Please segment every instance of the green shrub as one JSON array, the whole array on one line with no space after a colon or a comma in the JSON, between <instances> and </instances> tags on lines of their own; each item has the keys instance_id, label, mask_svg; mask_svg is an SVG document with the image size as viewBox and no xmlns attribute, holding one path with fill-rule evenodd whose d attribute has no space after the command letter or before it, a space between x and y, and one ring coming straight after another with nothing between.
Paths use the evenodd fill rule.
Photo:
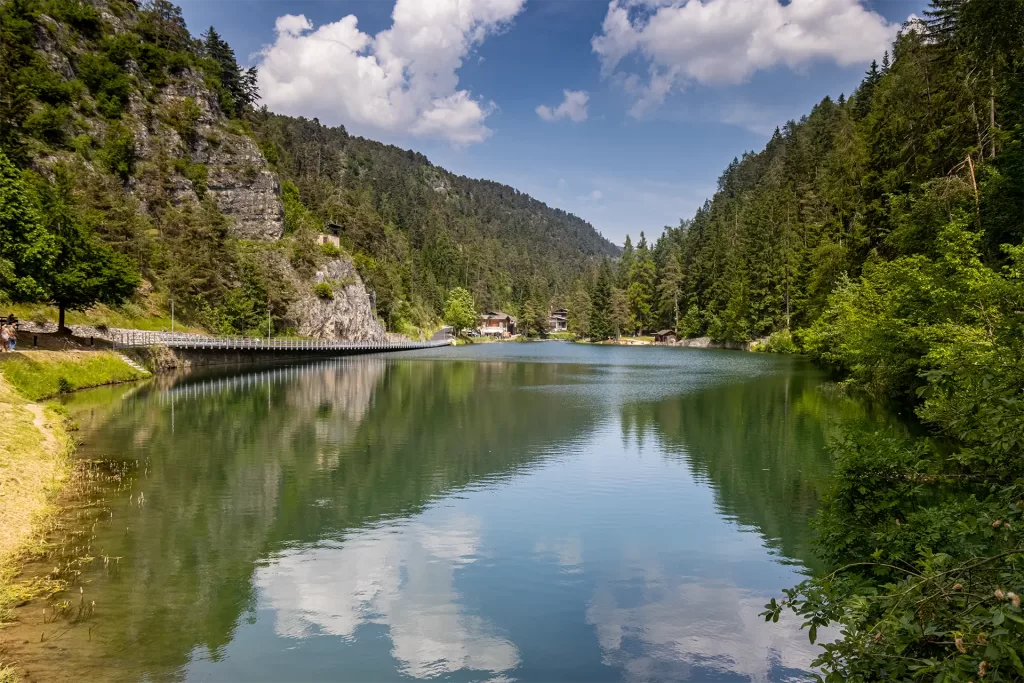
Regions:
<instances>
[{"instance_id":1,"label":"green shrub","mask_svg":"<svg viewBox=\"0 0 1024 683\"><path fill-rule=\"evenodd\" d=\"M118 118L123 112L133 88L132 80L121 66L114 63L104 54L85 54L79 59L78 74L96 100L100 111L107 118Z\"/></svg>"},{"instance_id":2,"label":"green shrub","mask_svg":"<svg viewBox=\"0 0 1024 683\"><path fill-rule=\"evenodd\" d=\"M29 116L24 123L24 128L29 135L54 146L63 146L67 140L71 117L71 109L65 105L57 106L46 104Z\"/></svg>"},{"instance_id":3,"label":"green shrub","mask_svg":"<svg viewBox=\"0 0 1024 683\"><path fill-rule=\"evenodd\" d=\"M789 354L798 354L800 350L796 343L790 330L784 329L771 334L765 342L755 345L754 350L761 352Z\"/></svg>"},{"instance_id":4,"label":"green shrub","mask_svg":"<svg viewBox=\"0 0 1024 683\"><path fill-rule=\"evenodd\" d=\"M187 97L181 100L173 102L167 105L163 118L179 135L188 146L192 146L196 140L198 123L202 115L202 111L193 97Z\"/></svg>"},{"instance_id":5,"label":"green shrub","mask_svg":"<svg viewBox=\"0 0 1024 683\"><path fill-rule=\"evenodd\" d=\"M73 27L88 37L95 37L99 35L102 29L102 18L99 11L90 4L81 0L48 0L42 9L45 13L57 20Z\"/></svg>"},{"instance_id":6,"label":"green shrub","mask_svg":"<svg viewBox=\"0 0 1024 683\"><path fill-rule=\"evenodd\" d=\"M92 138L87 134L81 134L74 137L70 142L70 147L84 159L89 160L91 156L92 148Z\"/></svg>"},{"instance_id":7,"label":"green shrub","mask_svg":"<svg viewBox=\"0 0 1024 683\"><path fill-rule=\"evenodd\" d=\"M326 256L333 258L339 257L343 253L340 247L331 242L328 242L320 245L321 252Z\"/></svg>"},{"instance_id":8,"label":"green shrub","mask_svg":"<svg viewBox=\"0 0 1024 683\"><path fill-rule=\"evenodd\" d=\"M61 75L40 63L39 68L32 69L30 73L30 86L40 101L54 105L71 103L79 97L84 87L82 82L74 79L69 81L64 79Z\"/></svg>"},{"instance_id":9,"label":"green shrub","mask_svg":"<svg viewBox=\"0 0 1024 683\"><path fill-rule=\"evenodd\" d=\"M182 159L174 159L172 164L185 178L189 180L197 196L201 199L205 196L207 189L208 168L205 164L199 163L190 163L186 160Z\"/></svg>"},{"instance_id":10,"label":"green shrub","mask_svg":"<svg viewBox=\"0 0 1024 683\"><path fill-rule=\"evenodd\" d=\"M314 292L317 297L321 299L333 299L334 294L330 284L324 282L314 285Z\"/></svg>"},{"instance_id":11,"label":"green shrub","mask_svg":"<svg viewBox=\"0 0 1024 683\"><path fill-rule=\"evenodd\" d=\"M116 124L109 127L102 147L97 156L102 165L125 182L130 178L134 171L137 158L134 135L129 128L120 124Z\"/></svg>"}]
</instances>

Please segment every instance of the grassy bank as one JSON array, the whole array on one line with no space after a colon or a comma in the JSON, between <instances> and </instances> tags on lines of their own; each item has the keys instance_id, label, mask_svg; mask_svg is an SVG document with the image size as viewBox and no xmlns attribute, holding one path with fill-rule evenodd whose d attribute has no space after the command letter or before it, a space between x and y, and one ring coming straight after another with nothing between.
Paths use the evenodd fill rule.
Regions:
<instances>
[{"instance_id":1,"label":"grassy bank","mask_svg":"<svg viewBox=\"0 0 1024 683\"><path fill-rule=\"evenodd\" d=\"M14 581L22 557L39 552L43 545L45 523L53 509L53 498L68 476L72 442L61 414L52 408L32 403L17 392L0 376L0 625L9 618L11 608L26 599L32 587L18 584ZM3 678L4 665L0 661L0 682Z\"/></svg>"},{"instance_id":2,"label":"grassy bank","mask_svg":"<svg viewBox=\"0 0 1024 683\"><path fill-rule=\"evenodd\" d=\"M126 363L122 357L112 352L75 352L30 351L0 356L0 375L27 399L37 400L85 388L140 379L149 376Z\"/></svg>"}]
</instances>

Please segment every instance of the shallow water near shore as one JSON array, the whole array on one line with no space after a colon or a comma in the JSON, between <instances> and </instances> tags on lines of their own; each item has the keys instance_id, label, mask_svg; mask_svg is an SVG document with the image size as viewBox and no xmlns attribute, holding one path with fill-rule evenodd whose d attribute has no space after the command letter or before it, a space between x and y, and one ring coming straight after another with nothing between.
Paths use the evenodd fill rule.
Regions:
<instances>
[{"instance_id":1,"label":"shallow water near shore","mask_svg":"<svg viewBox=\"0 0 1024 683\"><path fill-rule=\"evenodd\" d=\"M550 343L483 345L264 368L224 368L141 385L83 392L67 401L83 441L77 455L119 474L100 481L66 516L66 528L80 533L82 562L68 594L22 608L21 623L0 637L32 681L383 681L416 679L530 681L787 681L806 674L817 651L793 619L767 625L759 615L765 602L815 568L808 526L830 471L825 440L850 423L891 420L824 389L827 379L801 358L692 349L607 347ZM63 598L80 609L57 614L52 605Z\"/></svg>"}]
</instances>

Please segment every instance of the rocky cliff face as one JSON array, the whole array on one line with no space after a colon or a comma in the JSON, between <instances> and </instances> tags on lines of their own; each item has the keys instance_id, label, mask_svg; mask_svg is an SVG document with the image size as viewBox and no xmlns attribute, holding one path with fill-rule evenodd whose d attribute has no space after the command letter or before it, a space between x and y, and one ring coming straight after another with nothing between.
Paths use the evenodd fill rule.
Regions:
<instances>
[{"instance_id":1,"label":"rocky cliff face","mask_svg":"<svg viewBox=\"0 0 1024 683\"><path fill-rule=\"evenodd\" d=\"M329 261L316 275L316 283L328 284L332 293L332 297L318 296L311 287L293 304L290 314L297 321L299 334L321 340L343 339L357 341L387 341L387 335L374 314L368 294L351 261L345 257Z\"/></svg>"},{"instance_id":2,"label":"rocky cliff face","mask_svg":"<svg viewBox=\"0 0 1024 683\"><path fill-rule=\"evenodd\" d=\"M229 218L232 234L243 239L268 241L280 239L284 229L279 180L250 136L227 130L224 124L226 119L213 95L207 90L198 74L190 73L179 81L166 87L157 98L157 110L144 130L137 131L136 138L142 141L139 152L142 160L157 162L161 155L187 159L192 164L205 166L206 179L199 188L196 182L181 178L171 184L175 202L196 201L201 194L209 193L222 213Z\"/></svg>"},{"instance_id":3,"label":"rocky cliff face","mask_svg":"<svg viewBox=\"0 0 1024 683\"><path fill-rule=\"evenodd\" d=\"M18 39L34 48L34 56L19 55L22 72L38 71L40 76L26 92L26 120L38 121L14 138L25 142L26 164L44 178L51 178L58 164L72 169L77 191L102 237L132 255L148 285L130 302L150 312L162 310L170 296L176 296L181 314L210 329L244 334L272 317L279 330L294 329L321 340L383 341L387 338L352 259L324 254L314 243L317 227L311 213L296 225L300 227L286 235L280 180L253 137L253 117L230 117L225 112L245 111L251 103L221 79L239 68L228 48L212 31L201 42L190 36L174 6L118 0L88 0L84 2L24 3L4 17L19 16L16 26L30 26ZM313 292L317 283L329 284L334 295L321 298Z\"/></svg>"}]
</instances>

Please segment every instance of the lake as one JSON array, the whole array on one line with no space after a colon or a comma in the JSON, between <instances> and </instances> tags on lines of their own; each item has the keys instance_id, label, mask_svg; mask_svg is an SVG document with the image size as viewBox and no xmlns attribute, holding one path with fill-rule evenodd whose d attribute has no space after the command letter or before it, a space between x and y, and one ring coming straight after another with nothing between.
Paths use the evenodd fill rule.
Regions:
<instances>
[{"instance_id":1,"label":"lake","mask_svg":"<svg viewBox=\"0 0 1024 683\"><path fill-rule=\"evenodd\" d=\"M815 569L808 526L830 473L826 439L851 422L888 419L829 389L825 377L802 358L708 350L595 346L551 342L491 344L261 368L233 368L83 392L67 401L84 440L76 457L91 461L89 481L65 517L62 576L76 578L69 593L21 609L22 624L6 637L12 653L38 681L392 681L422 679L469 681L781 681L801 679L817 652L793 618L768 625L758 615L765 603Z\"/></svg>"}]
</instances>

